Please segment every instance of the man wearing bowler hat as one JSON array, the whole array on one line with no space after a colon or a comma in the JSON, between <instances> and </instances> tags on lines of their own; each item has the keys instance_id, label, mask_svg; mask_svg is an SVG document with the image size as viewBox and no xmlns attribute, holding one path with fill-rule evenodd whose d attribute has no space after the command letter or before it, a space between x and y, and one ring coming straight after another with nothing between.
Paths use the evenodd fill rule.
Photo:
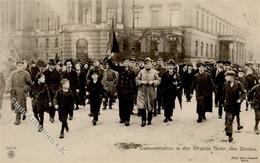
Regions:
<instances>
[{"instance_id":1,"label":"man wearing bowler hat","mask_svg":"<svg viewBox=\"0 0 260 163\"><path fill-rule=\"evenodd\" d=\"M60 86L61 76L59 72L58 72L56 68L56 64L54 60L55 59L50 59L48 65L48 69L44 71L44 72L46 83L48 87L50 95L52 100L50 101L53 101L56 91L58 90ZM49 109L49 113L50 119L48 120L52 123L54 122L55 114L55 109L53 103L52 105Z\"/></svg>"}]
</instances>

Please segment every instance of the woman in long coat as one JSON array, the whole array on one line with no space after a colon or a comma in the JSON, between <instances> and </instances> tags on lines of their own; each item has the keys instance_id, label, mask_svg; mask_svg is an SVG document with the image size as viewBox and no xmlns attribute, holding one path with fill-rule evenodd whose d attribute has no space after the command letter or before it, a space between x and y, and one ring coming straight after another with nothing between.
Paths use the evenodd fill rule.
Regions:
<instances>
[{"instance_id":1,"label":"woman in long coat","mask_svg":"<svg viewBox=\"0 0 260 163\"><path fill-rule=\"evenodd\" d=\"M137 105L138 109L140 109L142 117L142 122L141 126L144 127L146 124L146 109L148 112L148 121L147 125L149 125L151 124L152 116L152 111L154 110L154 106L156 98L156 88L160 83L160 79L156 70L152 69L152 61L150 58L146 58L145 61L145 69L142 69L139 73L136 79L137 84L139 85L137 99Z\"/></svg>"}]
</instances>

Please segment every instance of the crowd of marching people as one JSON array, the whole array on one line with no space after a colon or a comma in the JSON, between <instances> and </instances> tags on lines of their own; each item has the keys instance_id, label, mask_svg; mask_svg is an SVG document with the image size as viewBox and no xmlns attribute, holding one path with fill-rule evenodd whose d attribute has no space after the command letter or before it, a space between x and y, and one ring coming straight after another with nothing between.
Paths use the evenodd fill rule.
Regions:
<instances>
[{"instance_id":1,"label":"crowd of marching people","mask_svg":"<svg viewBox=\"0 0 260 163\"><path fill-rule=\"evenodd\" d=\"M159 57L155 62L150 58L139 59L133 58L125 58L122 62L118 63L114 62L112 54L107 54L105 61L94 59L91 63L78 60L74 61L70 59L63 63L58 60L50 59L47 64L41 60L28 62L25 60L18 60L14 66L10 66L10 72L7 83L2 72L0 74L0 105L2 105L3 92L10 93L10 100L15 99L26 111L26 99L29 95L32 101L32 110L39 123L38 131L41 132L44 126L44 113L49 113L49 122L53 123L55 120L55 114L58 113L58 117L61 124L60 138L64 138L64 130L69 131L68 120L73 120L74 111L79 109L82 106L90 105L89 116L92 117L92 123L95 127L99 121L100 109L113 109L115 101L118 100L119 122L126 126L130 126L131 116L135 115L139 116L141 121L141 127L152 124L152 119L164 110L164 122L168 123L173 120L173 111L176 106L175 101L178 100L182 109L182 98L186 97L186 102L191 102L195 90L196 108L196 112L198 116L197 122L202 123L206 121L206 112L212 112L213 105L218 108L218 118L225 120L225 130L229 141L233 142L233 121L236 117L237 125L237 130L243 129L240 119L241 103L246 102L246 111L250 107L255 110L255 123L254 130L256 134L259 134L258 126L260 118L260 77L252 67L233 65L228 61L218 61L215 63L204 63L199 61L196 63L178 64L172 59L165 61ZM11 108L16 114L14 125L20 125L21 121L26 119L26 112L21 113L16 108L15 104L11 103ZM226 114L223 118L223 110Z\"/></svg>"}]
</instances>

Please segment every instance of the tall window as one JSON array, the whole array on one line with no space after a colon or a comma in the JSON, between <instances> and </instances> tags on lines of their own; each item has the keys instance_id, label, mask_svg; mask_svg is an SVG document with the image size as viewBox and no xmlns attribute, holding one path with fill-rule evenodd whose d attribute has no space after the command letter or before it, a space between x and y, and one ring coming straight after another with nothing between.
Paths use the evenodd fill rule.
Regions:
<instances>
[{"instance_id":1,"label":"tall window","mask_svg":"<svg viewBox=\"0 0 260 163\"><path fill-rule=\"evenodd\" d=\"M206 57L208 57L208 42L206 45Z\"/></svg>"},{"instance_id":2,"label":"tall window","mask_svg":"<svg viewBox=\"0 0 260 163\"><path fill-rule=\"evenodd\" d=\"M108 10L107 19L108 24L112 24L113 18L114 20L115 21L116 21L116 11L114 10ZM114 22L114 23L115 23L115 22Z\"/></svg>"},{"instance_id":3,"label":"tall window","mask_svg":"<svg viewBox=\"0 0 260 163\"><path fill-rule=\"evenodd\" d=\"M218 31L218 23L219 22L215 21L215 32L217 35Z\"/></svg>"},{"instance_id":4,"label":"tall window","mask_svg":"<svg viewBox=\"0 0 260 163\"><path fill-rule=\"evenodd\" d=\"M219 32L217 33L222 34L222 25L223 24L219 23Z\"/></svg>"},{"instance_id":5,"label":"tall window","mask_svg":"<svg viewBox=\"0 0 260 163\"><path fill-rule=\"evenodd\" d=\"M209 17L207 15L207 20L206 24L207 22L206 27L206 31L210 32L209 31Z\"/></svg>"},{"instance_id":6,"label":"tall window","mask_svg":"<svg viewBox=\"0 0 260 163\"><path fill-rule=\"evenodd\" d=\"M174 10L170 10L170 25L173 26L179 26L179 15L180 11L177 9L172 9Z\"/></svg>"},{"instance_id":7,"label":"tall window","mask_svg":"<svg viewBox=\"0 0 260 163\"><path fill-rule=\"evenodd\" d=\"M214 31L213 28L214 30L214 21L212 17L211 22L211 33L215 32Z\"/></svg>"},{"instance_id":8,"label":"tall window","mask_svg":"<svg viewBox=\"0 0 260 163\"><path fill-rule=\"evenodd\" d=\"M199 11L197 11L196 14L196 28L200 29L199 28Z\"/></svg>"},{"instance_id":9,"label":"tall window","mask_svg":"<svg viewBox=\"0 0 260 163\"><path fill-rule=\"evenodd\" d=\"M203 31L204 29L204 14L202 14L201 27Z\"/></svg>"},{"instance_id":10,"label":"tall window","mask_svg":"<svg viewBox=\"0 0 260 163\"><path fill-rule=\"evenodd\" d=\"M154 27L158 27L159 25L159 11L152 11L152 15L151 20L152 18L151 23L152 21L151 26Z\"/></svg>"},{"instance_id":11,"label":"tall window","mask_svg":"<svg viewBox=\"0 0 260 163\"><path fill-rule=\"evenodd\" d=\"M135 12L134 15L134 26L137 27L141 27L141 12Z\"/></svg>"},{"instance_id":12,"label":"tall window","mask_svg":"<svg viewBox=\"0 0 260 163\"><path fill-rule=\"evenodd\" d=\"M59 45L58 38L55 38L55 47L58 47Z\"/></svg>"},{"instance_id":13,"label":"tall window","mask_svg":"<svg viewBox=\"0 0 260 163\"><path fill-rule=\"evenodd\" d=\"M87 8L84 12L84 19L83 19L84 21L84 25L88 25L91 24L91 16L89 8L88 10Z\"/></svg>"},{"instance_id":14,"label":"tall window","mask_svg":"<svg viewBox=\"0 0 260 163\"><path fill-rule=\"evenodd\" d=\"M38 48L38 39L35 39L35 47Z\"/></svg>"},{"instance_id":15,"label":"tall window","mask_svg":"<svg viewBox=\"0 0 260 163\"><path fill-rule=\"evenodd\" d=\"M217 45L215 45L215 60L217 57Z\"/></svg>"},{"instance_id":16,"label":"tall window","mask_svg":"<svg viewBox=\"0 0 260 163\"><path fill-rule=\"evenodd\" d=\"M49 40L50 39L46 38L46 48L49 48Z\"/></svg>"},{"instance_id":17,"label":"tall window","mask_svg":"<svg viewBox=\"0 0 260 163\"><path fill-rule=\"evenodd\" d=\"M196 41L195 48L195 56L198 56L198 41Z\"/></svg>"},{"instance_id":18,"label":"tall window","mask_svg":"<svg viewBox=\"0 0 260 163\"><path fill-rule=\"evenodd\" d=\"M201 42L201 55L203 58L203 42Z\"/></svg>"},{"instance_id":19,"label":"tall window","mask_svg":"<svg viewBox=\"0 0 260 163\"><path fill-rule=\"evenodd\" d=\"M48 18L47 21L47 29L49 32L50 28L50 18Z\"/></svg>"},{"instance_id":20,"label":"tall window","mask_svg":"<svg viewBox=\"0 0 260 163\"><path fill-rule=\"evenodd\" d=\"M57 20L57 28L59 31L60 27L60 17L58 15Z\"/></svg>"},{"instance_id":21,"label":"tall window","mask_svg":"<svg viewBox=\"0 0 260 163\"><path fill-rule=\"evenodd\" d=\"M210 51L210 55L212 59L213 57L213 45L211 44Z\"/></svg>"},{"instance_id":22,"label":"tall window","mask_svg":"<svg viewBox=\"0 0 260 163\"><path fill-rule=\"evenodd\" d=\"M39 19L36 19L36 30L40 29L40 24Z\"/></svg>"}]
</instances>

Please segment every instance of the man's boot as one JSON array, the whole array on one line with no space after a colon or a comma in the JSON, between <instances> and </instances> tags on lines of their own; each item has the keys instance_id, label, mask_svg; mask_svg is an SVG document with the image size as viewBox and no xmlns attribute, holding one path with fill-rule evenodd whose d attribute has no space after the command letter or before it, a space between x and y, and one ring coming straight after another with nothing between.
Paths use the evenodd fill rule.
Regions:
<instances>
[{"instance_id":1,"label":"man's boot","mask_svg":"<svg viewBox=\"0 0 260 163\"><path fill-rule=\"evenodd\" d=\"M148 121L147 125L151 125L152 117L152 112L150 110L148 113Z\"/></svg>"}]
</instances>

